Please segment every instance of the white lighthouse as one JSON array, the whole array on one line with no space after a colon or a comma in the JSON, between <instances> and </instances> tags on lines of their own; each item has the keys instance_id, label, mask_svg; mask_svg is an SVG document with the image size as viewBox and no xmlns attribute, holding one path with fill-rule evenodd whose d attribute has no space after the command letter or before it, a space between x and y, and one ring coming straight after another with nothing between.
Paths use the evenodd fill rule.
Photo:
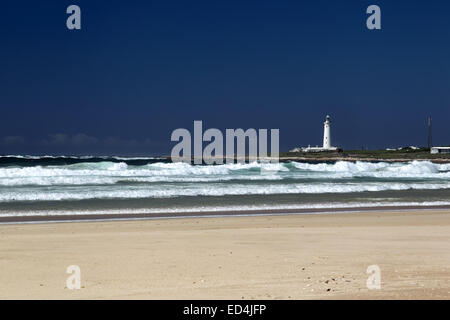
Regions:
<instances>
[{"instance_id":1,"label":"white lighthouse","mask_svg":"<svg viewBox=\"0 0 450 320\"><path fill-rule=\"evenodd\" d=\"M331 136L330 129L331 125L330 116L328 115L326 117L326 121L324 122L324 126L323 145L323 149L327 150L331 149Z\"/></svg>"},{"instance_id":2,"label":"white lighthouse","mask_svg":"<svg viewBox=\"0 0 450 320\"><path fill-rule=\"evenodd\" d=\"M312 152L333 151L339 151L340 149L331 145L331 122L330 117L328 114L324 123L323 145L322 147L317 146L315 147L311 147L310 145L307 147L299 147L288 151L292 152Z\"/></svg>"}]
</instances>

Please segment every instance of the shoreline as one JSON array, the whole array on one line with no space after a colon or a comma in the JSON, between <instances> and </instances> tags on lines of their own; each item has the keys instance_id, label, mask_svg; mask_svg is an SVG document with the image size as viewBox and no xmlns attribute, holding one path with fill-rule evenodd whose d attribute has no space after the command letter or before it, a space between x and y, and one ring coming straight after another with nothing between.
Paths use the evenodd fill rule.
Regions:
<instances>
[{"instance_id":1,"label":"shoreline","mask_svg":"<svg viewBox=\"0 0 450 320\"><path fill-rule=\"evenodd\" d=\"M277 216L300 215L310 215L325 214L332 215L340 213L374 212L391 211L408 211L415 210L419 211L432 210L443 210L450 209L450 205L426 205L422 206L412 205L407 205L403 206L388 206L346 207L283 209L269 209L213 211L181 212L153 213L132 213L128 214L124 213L110 214L86 214L56 215L10 216L0 217L0 224L53 223L62 223L120 221L149 220L208 218L248 217L259 216Z\"/></svg>"},{"instance_id":2,"label":"shoreline","mask_svg":"<svg viewBox=\"0 0 450 320\"><path fill-rule=\"evenodd\" d=\"M245 157L240 159L235 157L233 161L241 160L247 162L259 161L276 163L274 162L286 163L291 161L311 163L346 161L351 162L375 162L398 163L402 163L416 161L428 161L437 164L450 164L450 156L421 157L397 157L399 158L391 157L379 157L375 156L371 157L357 156L353 155L343 156L339 154L329 155L318 156L314 155L306 156L281 156L277 158L266 157L260 158L251 158ZM167 162L180 162L180 159L173 161L170 156L160 156L159 159L163 159ZM222 158L222 162L223 164L227 163L226 158ZM191 163L194 163L194 158L192 158ZM211 161L215 159L211 157Z\"/></svg>"},{"instance_id":3,"label":"shoreline","mask_svg":"<svg viewBox=\"0 0 450 320\"><path fill-rule=\"evenodd\" d=\"M359 157L300 157L280 157L280 162L298 161L301 162L332 162L336 161L363 162L379 162L396 163L400 163L416 161L428 161L437 164L446 164L450 163L450 158L381 158Z\"/></svg>"}]
</instances>

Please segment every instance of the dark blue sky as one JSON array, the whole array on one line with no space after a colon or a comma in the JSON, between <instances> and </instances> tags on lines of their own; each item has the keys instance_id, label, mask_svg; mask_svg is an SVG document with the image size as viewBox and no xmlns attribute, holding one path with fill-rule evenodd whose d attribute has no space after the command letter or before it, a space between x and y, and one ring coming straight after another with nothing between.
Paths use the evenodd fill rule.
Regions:
<instances>
[{"instance_id":1,"label":"dark blue sky","mask_svg":"<svg viewBox=\"0 0 450 320\"><path fill-rule=\"evenodd\" d=\"M426 144L426 119L429 114L434 118L434 144L450 144L450 36L450 1L329 1L241 0L213 1L74 1L3 1L0 11L0 109L0 154L22 153L29 154L112 154L147 155L169 153L172 146L170 135L174 129L182 127L192 130L193 120L203 120L204 128L280 128L280 150L286 150L295 146L321 143L323 122L326 114L332 115L333 144L345 148L376 148ZM371 3L381 6L382 30L369 31L366 27L366 9ZM76 31L66 29L66 7L74 3L81 7L82 30Z\"/></svg>"}]
</instances>

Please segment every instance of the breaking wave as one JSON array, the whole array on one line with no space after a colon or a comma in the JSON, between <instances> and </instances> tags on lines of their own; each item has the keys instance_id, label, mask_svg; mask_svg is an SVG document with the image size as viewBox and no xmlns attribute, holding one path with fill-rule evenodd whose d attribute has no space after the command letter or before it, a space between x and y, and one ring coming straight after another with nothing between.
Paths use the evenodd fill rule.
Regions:
<instances>
[{"instance_id":1,"label":"breaking wave","mask_svg":"<svg viewBox=\"0 0 450 320\"><path fill-rule=\"evenodd\" d=\"M295 162L281 163L263 163L208 165L192 165L184 163L161 162L152 158L135 164L136 158L119 159L98 161L93 161L89 159L78 162L56 165L51 160L49 165L31 165L23 166L9 163L0 167L0 202L108 199L167 198L190 196L260 195L273 194L300 194L372 192L390 190L427 190L450 189L450 164L437 164L426 161L416 161L401 163L379 162L375 163L365 162L306 163Z\"/></svg>"}]
</instances>

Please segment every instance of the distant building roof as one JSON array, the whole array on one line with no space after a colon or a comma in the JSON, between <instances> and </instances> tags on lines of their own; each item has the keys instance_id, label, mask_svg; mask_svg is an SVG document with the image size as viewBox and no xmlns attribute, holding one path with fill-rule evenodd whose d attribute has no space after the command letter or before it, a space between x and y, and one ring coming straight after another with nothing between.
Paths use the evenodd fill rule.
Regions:
<instances>
[{"instance_id":1,"label":"distant building roof","mask_svg":"<svg viewBox=\"0 0 450 320\"><path fill-rule=\"evenodd\" d=\"M430 153L431 152L432 154L445 153L450 153L450 147L431 147Z\"/></svg>"}]
</instances>

